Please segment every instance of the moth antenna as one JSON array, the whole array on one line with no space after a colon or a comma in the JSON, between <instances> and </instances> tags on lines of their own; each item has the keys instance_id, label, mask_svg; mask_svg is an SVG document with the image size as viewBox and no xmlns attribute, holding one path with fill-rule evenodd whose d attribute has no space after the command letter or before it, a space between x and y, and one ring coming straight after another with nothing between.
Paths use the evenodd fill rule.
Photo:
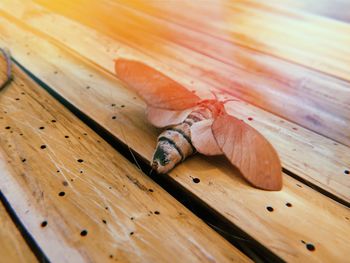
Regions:
<instances>
[{"instance_id":1,"label":"moth antenna","mask_svg":"<svg viewBox=\"0 0 350 263\"><path fill-rule=\"evenodd\" d=\"M137 167L141 172L142 170L142 169L137 160L134 154L129 145L127 139L126 141L126 137L122 126L120 126L120 130L122 134L122 135L124 138L125 144L126 144L131 155Z\"/></svg>"},{"instance_id":2,"label":"moth antenna","mask_svg":"<svg viewBox=\"0 0 350 263\"><path fill-rule=\"evenodd\" d=\"M132 156L135 163L139 170L142 171L141 167L138 162L130 147L128 146L129 151Z\"/></svg>"}]
</instances>

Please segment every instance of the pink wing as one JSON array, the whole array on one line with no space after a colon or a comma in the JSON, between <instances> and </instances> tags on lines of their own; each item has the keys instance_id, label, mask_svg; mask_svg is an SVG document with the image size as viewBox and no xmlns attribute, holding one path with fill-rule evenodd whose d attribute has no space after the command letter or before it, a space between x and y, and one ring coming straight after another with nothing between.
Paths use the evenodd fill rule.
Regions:
<instances>
[{"instance_id":1,"label":"pink wing","mask_svg":"<svg viewBox=\"0 0 350 263\"><path fill-rule=\"evenodd\" d=\"M193 145L198 152L202 154L210 156L223 154L223 153L219 147L213 135L211 127L212 127L213 119L207 119L209 120L205 120L194 123L191 127L191 140Z\"/></svg>"},{"instance_id":2,"label":"pink wing","mask_svg":"<svg viewBox=\"0 0 350 263\"><path fill-rule=\"evenodd\" d=\"M166 127L167 126L176 125L183 122L186 118L193 110L192 108L186 110L180 111L175 111L160 109L159 108L147 107L147 109L146 113L148 121L153 125L158 128Z\"/></svg>"},{"instance_id":3,"label":"pink wing","mask_svg":"<svg viewBox=\"0 0 350 263\"><path fill-rule=\"evenodd\" d=\"M278 156L275 150L269 142L256 130L242 121L234 117L227 114L223 114L216 118L212 126L213 134L219 146L232 164L239 168L244 177L253 185L256 187L267 190L280 190L282 187L282 167Z\"/></svg>"},{"instance_id":4,"label":"pink wing","mask_svg":"<svg viewBox=\"0 0 350 263\"><path fill-rule=\"evenodd\" d=\"M115 62L115 71L117 76L131 88L135 90L145 101L150 107L169 110L185 110L194 107L201 99L197 96L178 83L156 70L140 62L123 59L117 59Z\"/></svg>"}]
</instances>

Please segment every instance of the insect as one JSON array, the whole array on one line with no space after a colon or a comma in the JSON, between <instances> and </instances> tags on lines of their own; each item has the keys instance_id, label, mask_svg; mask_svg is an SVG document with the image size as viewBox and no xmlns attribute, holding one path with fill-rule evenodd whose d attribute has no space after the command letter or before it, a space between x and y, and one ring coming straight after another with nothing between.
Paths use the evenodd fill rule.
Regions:
<instances>
[{"instance_id":1,"label":"insect","mask_svg":"<svg viewBox=\"0 0 350 263\"><path fill-rule=\"evenodd\" d=\"M268 190L280 190L282 186L282 172L280 160L273 146L256 130L244 122L226 112L224 105L227 101L220 101L216 99L202 99L175 81L153 68L141 62L120 58L115 61L115 70L117 77L137 93L147 104L146 116L150 123L159 128L167 128L159 135L156 149L151 164L153 169L162 174L168 172L177 164L196 152L210 156L224 154L233 165L238 168L247 181L257 188Z\"/></svg>"}]
</instances>

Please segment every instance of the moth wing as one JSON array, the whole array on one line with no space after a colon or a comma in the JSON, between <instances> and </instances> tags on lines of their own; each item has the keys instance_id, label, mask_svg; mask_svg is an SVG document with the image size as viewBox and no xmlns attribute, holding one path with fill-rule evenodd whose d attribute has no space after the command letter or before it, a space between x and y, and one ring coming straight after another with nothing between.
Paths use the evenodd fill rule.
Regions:
<instances>
[{"instance_id":1,"label":"moth wing","mask_svg":"<svg viewBox=\"0 0 350 263\"><path fill-rule=\"evenodd\" d=\"M205 155L211 156L215 155L219 155L223 154L216 141L212 132L212 128L211 127L213 123L213 119L207 119L209 120L205 120L197 122L192 125L190 129L191 131L191 140L193 145L197 151Z\"/></svg>"},{"instance_id":2,"label":"moth wing","mask_svg":"<svg viewBox=\"0 0 350 263\"><path fill-rule=\"evenodd\" d=\"M216 118L212 126L213 133L218 145L232 164L239 168L244 177L253 185L256 187L267 190L280 190L282 187L282 167L277 153L271 144L256 130L242 121L234 117L227 114L223 114Z\"/></svg>"},{"instance_id":3,"label":"moth wing","mask_svg":"<svg viewBox=\"0 0 350 263\"><path fill-rule=\"evenodd\" d=\"M140 62L124 59L117 59L115 62L115 71L117 76L131 88L135 90L149 106L160 109L175 110L183 110L194 107L201 99L183 86L160 72Z\"/></svg>"},{"instance_id":4,"label":"moth wing","mask_svg":"<svg viewBox=\"0 0 350 263\"><path fill-rule=\"evenodd\" d=\"M186 118L193 110L192 108L181 111L177 111L167 110L151 107L149 106L146 111L146 115L149 122L153 125L158 128L161 128L182 123Z\"/></svg>"}]
</instances>

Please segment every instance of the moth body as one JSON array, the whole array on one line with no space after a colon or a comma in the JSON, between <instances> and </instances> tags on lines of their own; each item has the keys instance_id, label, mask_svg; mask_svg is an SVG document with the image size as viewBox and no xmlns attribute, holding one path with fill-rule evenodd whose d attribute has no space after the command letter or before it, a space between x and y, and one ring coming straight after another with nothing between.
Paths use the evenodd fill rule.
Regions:
<instances>
[{"instance_id":1,"label":"moth body","mask_svg":"<svg viewBox=\"0 0 350 263\"><path fill-rule=\"evenodd\" d=\"M214 93L215 100L204 100L179 83L153 68L141 62L119 58L115 62L115 71L120 80L135 91L147 104L146 116L149 122L156 127L161 128L168 127L165 131L160 134L151 165L159 173L166 173L178 163L185 160L189 156L197 152L207 156L224 155L232 165L239 169L244 178L255 187L267 190L280 190L282 186L282 168L277 152L266 138L251 126L236 117L231 115L225 111L224 104L231 100L219 101Z\"/></svg>"},{"instance_id":2,"label":"moth body","mask_svg":"<svg viewBox=\"0 0 350 263\"><path fill-rule=\"evenodd\" d=\"M196 150L192 143L191 136L191 127L194 123L213 118L221 112L223 105L221 102L214 100L207 100L200 103L187 117L182 123L169 127L159 135L156 149L154 153L152 162L151 164L153 169L158 173L163 174L168 172L176 166L180 162L184 161L188 157L196 152Z\"/></svg>"}]
</instances>

